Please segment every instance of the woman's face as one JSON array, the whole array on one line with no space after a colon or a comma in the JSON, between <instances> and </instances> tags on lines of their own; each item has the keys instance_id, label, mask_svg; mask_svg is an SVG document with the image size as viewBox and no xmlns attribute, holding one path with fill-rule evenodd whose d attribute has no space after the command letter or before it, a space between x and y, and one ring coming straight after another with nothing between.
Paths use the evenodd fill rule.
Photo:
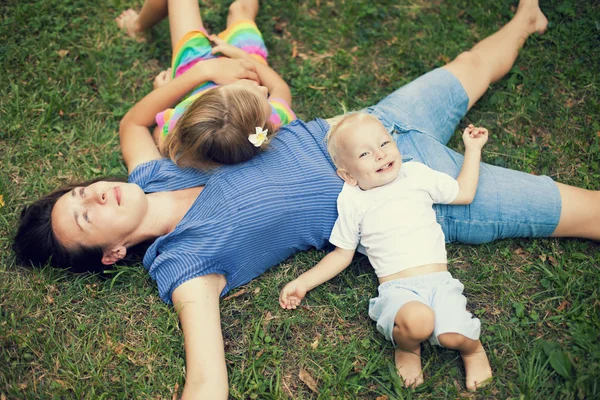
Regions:
<instances>
[{"instance_id":1,"label":"woman's face","mask_svg":"<svg viewBox=\"0 0 600 400\"><path fill-rule=\"evenodd\" d=\"M86 187L77 187L64 195L56 202L51 214L53 232L61 244L69 249L78 246L98 246L108 252L115 246L128 246L134 244L130 242L132 235L140 225L147 211L148 206L146 196L139 186L133 184L118 182L99 181Z\"/></svg>"}]
</instances>

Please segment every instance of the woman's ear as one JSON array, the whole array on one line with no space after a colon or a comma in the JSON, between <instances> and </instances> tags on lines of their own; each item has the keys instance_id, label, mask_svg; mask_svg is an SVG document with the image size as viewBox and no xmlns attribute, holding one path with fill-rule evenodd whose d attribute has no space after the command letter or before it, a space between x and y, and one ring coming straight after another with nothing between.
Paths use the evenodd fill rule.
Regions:
<instances>
[{"instance_id":1,"label":"woman's ear","mask_svg":"<svg viewBox=\"0 0 600 400\"><path fill-rule=\"evenodd\" d=\"M105 251L102 258L102 263L105 265L111 265L119 261L125 257L127 253L127 249L123 246L119 246L109 250Z\"/></svg>"},{"instance_id":2,"label":"woman's ear","mask_svg":"<svg viewBox=\"0 0 600 400\"><path fill-rule=\"evenodd\" d=\"M356 186L358 183L357 181L347 170L343 169L337 169L336 172L338 176L342 179L348 184L352 186Z\"/></svg>"}]
</instances>

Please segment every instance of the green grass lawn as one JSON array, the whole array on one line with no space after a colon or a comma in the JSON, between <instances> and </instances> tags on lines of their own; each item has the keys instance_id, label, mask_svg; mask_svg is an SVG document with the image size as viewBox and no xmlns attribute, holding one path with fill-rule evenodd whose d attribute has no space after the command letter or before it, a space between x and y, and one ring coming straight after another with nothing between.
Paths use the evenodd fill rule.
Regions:
<instances>
[{"instance_id":1,"label":"green grass lawn","mask_svg":"<svg viewBox=\"0 0 600 400\"><path fill-rule=\"evenodd\" d=\"M170 63L168 23L156 26L147 45L123 37L112 20L127 6L141 7L141 1L3 0L0 11L0 181L0 399L172 398L184 385L184 344L175 312L159 300L156 287L140 265L115 267L107 280L95 276L79 277L52 269L30 270L17 266L9 246L22 206L61 184L101 176L126 176L117 134L119 120L133 104L151 90L152 78ZM600 399L600 255L598 244L587 240L538 240L508 240L480 246L449 245L450 271L465 284L470 309L482 320L482 339L496 377L492 385L473 396L464 390L464 372L457 352L424 345L423 360L426 383L416 391L402 389L393 368L393 349L376 330L367 313L368 299L376 293L376 279L367 261L360 258L341 275L310 293L303 307L293 312L280 310L276 299L283 284L320 260L324 252L301 253L242 288L222 303L222 318L232 399L322 398L365 399L445 398ZM340 114L343 103L349 110L371 105L397 87L446 62L501 27L514 13L516 1L329 0L265 0L257 22L271 51L270 62L291 85L297 114L304 120ZM460 127L472 122L490 128L491 138L484 151L483 161L550 177L562 182L592 189L600 189L600 4L583 0L550 1L541 4L551 23L545 36L530 38L510 73L484 96ZM223 29L229 1L202 0L203 21L211 32ZM458 132L451 144L461 151ZM310 376L318 392L311 390Z\"/></svg>"}]
</instances>

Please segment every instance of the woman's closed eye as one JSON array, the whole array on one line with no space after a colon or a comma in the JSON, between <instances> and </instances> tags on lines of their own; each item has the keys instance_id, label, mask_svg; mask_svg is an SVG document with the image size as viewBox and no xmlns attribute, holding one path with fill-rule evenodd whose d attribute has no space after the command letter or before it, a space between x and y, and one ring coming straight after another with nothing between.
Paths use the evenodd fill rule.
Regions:
<instances>
[{"instance_id":1,"label":"woman's closed eye","mask_svg":"<svg viewBox=\"0 0 600 400\"><path fill-rule=\"evenodd\" d=\"M82 215L85 221L89 223L90 222L89 217L87 209L86 211L84 211Z\"/></svg>"},{"instance_id":2,"label":"woman's closed eye","mask_svg":"<svg viewBox=\"0 0 600 400\"><path fill-rule=\"evenodd\" d=\"M85 198L85 194L84 189L86 189L82 187L82 188L79 189L79 193L82 198Z\"/></svg>"}]
</instances>

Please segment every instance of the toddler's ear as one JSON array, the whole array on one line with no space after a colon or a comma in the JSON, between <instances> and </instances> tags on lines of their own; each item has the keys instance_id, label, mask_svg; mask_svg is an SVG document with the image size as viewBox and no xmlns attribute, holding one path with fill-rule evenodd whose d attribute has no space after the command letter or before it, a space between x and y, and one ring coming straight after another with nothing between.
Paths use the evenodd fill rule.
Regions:
<instances>
[{"instance_id":1,"label":"toddler's ear","mask_svg":"<svg viewBox=\"0 0 600 400\"><path fill-rule=\"evenodd\" d=\"M352 186L356 186L358 183L357 181L347 170L343 169L337 169L336 172L338 176L342 179L348 184Z\"/></svg>"}]
</instances>

